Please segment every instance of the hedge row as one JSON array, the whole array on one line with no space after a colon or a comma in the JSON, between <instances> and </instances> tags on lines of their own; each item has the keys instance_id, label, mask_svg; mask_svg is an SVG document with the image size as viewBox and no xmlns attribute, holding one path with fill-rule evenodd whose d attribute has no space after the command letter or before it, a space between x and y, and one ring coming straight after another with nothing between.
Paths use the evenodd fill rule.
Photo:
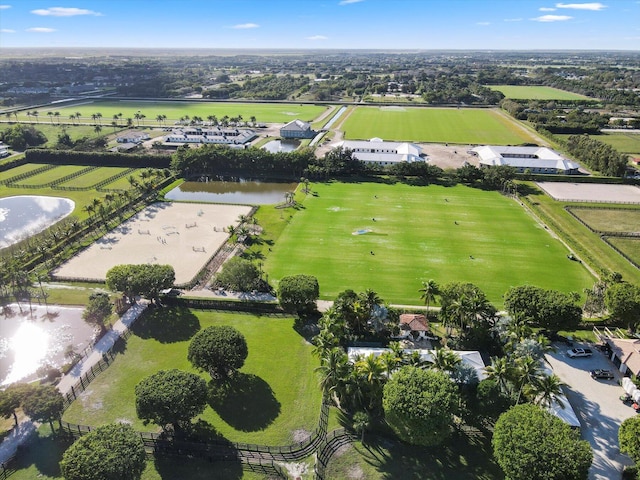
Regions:
<instances>
[{"instance_id":1,"label":"hedge row","mask_svg":"<svg viewBox=\"0 0 640 480\"><path fill-rule=\"evenodd\" d=\"M86 152L62 151L47 149L30 149L25 152L25 157L27 162L36 163L44 163L62 165L73 165L106 166L136 168L169 168L171 159L169 156L163 156L147 154L127 154L108 152Z\"/></svg>"}]
</instances>

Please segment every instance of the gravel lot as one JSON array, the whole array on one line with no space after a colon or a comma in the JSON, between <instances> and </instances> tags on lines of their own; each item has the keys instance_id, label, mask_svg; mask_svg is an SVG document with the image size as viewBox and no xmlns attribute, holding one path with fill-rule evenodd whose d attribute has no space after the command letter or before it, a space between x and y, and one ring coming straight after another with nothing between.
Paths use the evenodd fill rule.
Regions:
<instances>
[{"instance_id":1,"label":"gravel lot","mask_svg":"<svg viewBox=\"0 0 640 480\"><path fill-rule=\"evenodd\" d=\"M557 351L546 356L555 373L566 384L565 391L566 395L582 425L582 437L590 443L594 452L593 463L589 473L589 480L607 480L620 478L623 467L632 463L628 456L620 454L617 436L620 424L627 418L636 415L631 407L622 403L619 398L624 392L619 384L620 376L614 365L603 355L595 349L592 358L569 358L566 354L568 346L556 342ZM599 368L611 370L617 375L616 380L595 380L590 377L590 371ZM588 345L575 345L581 347L592 348Z\"/></svg>"},{"instance_id":2,"label":"gravel lot","mask_svg":"<svg viewBox=\"0 0 640 480\"><path fill-rule=\"evenodd\" d=\"M640 203L640 188L632 185L599 184L577 183L552 182L537 182L537 185L541 188L549 195L556 200L586 202L634 203Z\"/></svg>"}]
</instances>

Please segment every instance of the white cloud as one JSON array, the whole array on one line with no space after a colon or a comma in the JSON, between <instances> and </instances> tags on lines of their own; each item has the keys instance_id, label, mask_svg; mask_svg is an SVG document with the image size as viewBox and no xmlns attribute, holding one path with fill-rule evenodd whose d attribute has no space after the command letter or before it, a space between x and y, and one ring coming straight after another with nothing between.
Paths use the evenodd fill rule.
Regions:
<instances>
[{"instance_id":1,"label":"white cloud","mask_svg":"<svg viewBox=\"0 0 640 480\"><path fill-rule=\"evenodd\" d=\"M555 9L557 8L549 7L542 7L538 9L540 10L539 11L545 12L549 12L557 10Z\"/></svg>"},{"instance_id":2,"label":"white cloud","mask_svg":"<svg viewBox=\"0 0 640 480\"><path fill-rule=\"evenodd\" d=\"M3 10L11 8L11 5L3 4L1 5L0 6L0 10Z\"/></svg>"},{"instance_id":3,"label":"white cloud","mask_svg":"<svg viewBox=\"0 0 640 480\"><path fill-rule=\"evenodd\" d=\"M249 29L258 28L259 26L258 24L252 23L247 23L243 24L238 24L231 27L231 28L238 29Z\"/></svg>"},{"instance_id":4,"label":"white cloud","mask_svg":"<svg viewBox=\"0 0 640 480\"><path fill-rule=\"evenodd\" d=\"M585 10L598 11L602 10L607 7L601 3L575 3L569 4L561 3L557 3L555 8L570 9Z\"/></svg>"},{"instance_id":5,"label":"white cloud","mask_svg":"<svg viewBox=\"0 0 640 480\"><path fill-rule=\"evenodd\" d=\"M546 23L551 22L566 21L571 19L574 17L563 15L544 15L542 16L533 18L530 20L534 21Z\"/></svg>"},{"instance_id":6,"label":"white cloud","mask_svg":"<svg viewBox=\"0 0 640 480\"><path fill-rule=\"evenodd\" d=\"M483 26L488 26L492 23L485 21L481 22L476 22L476 25Z\"/></svg>"},{"instance_id":7,"label":"white cloud","mask_svg":"<svg viewBox=\"0 0 640 480\"><path fill-rule=\"evenodd\" d=\"M519 22L523 20L522 18L507 18L509 19L504 19L504 22Z\"/></svg>"},{"instance_id":8,"label":"white cloud","mask_svg":"<svg viewBox=\"0 0 640 480\"><path fill-rule=\"evenodd\" d=\"M309 40L316 41L327 40L328 38L328 37L321 35L313 35L315 36L305 37Z\"/></svg>"},{"instance_id":9,"label":"white cloud","mask_svg":"<svg viewBox=\"0 0 640 480\"><path fill-rule=\"evenodd\" d=\"M2 28L4 29L0 29L0 33L16 33L16 31L11 29L6 29Z\"/></svg>"},{"instance_id":10,"label":"white cloud","mask_svg":"<svg viewBox=\"0 0 640 480\"><path fill-rule=\"evenodd\" d=\"M339 3L339 5L346 5L363 2L365 0L341 0Z\"/></svg>"},{"instance_id":11,"label":"white cloud","mask_svg":"<svg viewBox=\"0 0 640 480\"><path fill-rule=\"evenodd\" d=\"M31 13L36 15L43 16L47 16L64 17L84 15L102 16L101 13L90 10L77 8L55 7L51 7L46 9L40 9L32 10Z\"/></svg>"},{"instance_id":12,"label":"white cloud","mask_svg":"<svg viewBox=\"0 0 640 480\"><path fill-rule=\"evenodd\" d=\"M56 30L52 28L44 27L32 27L25 30L29 32L44 33L48 33L55 32Z\"/></svg>"}]
</instances>

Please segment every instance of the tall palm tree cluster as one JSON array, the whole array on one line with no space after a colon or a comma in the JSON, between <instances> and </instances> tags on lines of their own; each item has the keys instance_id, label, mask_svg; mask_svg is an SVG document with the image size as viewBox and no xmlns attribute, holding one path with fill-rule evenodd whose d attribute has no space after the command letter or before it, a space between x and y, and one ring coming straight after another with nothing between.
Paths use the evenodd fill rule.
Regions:
<instances>
[{"instance_id":1,"label":"tall palm tree cluster","mask_svg":"<svg viewBox=\"0 0 640 480\"><path fill-rule=\"evenodd\" d=\"M543 367L544 355L553 349L548 339L542 335L535 335L524 317L506 318L497 323L496 330L504 346L505 355L501 357L492 357L490 365L485 368L488 378L495 381L503 394L516 404L526 402L530 402L548 408L552 403L557 402L564 408L561 400L563 384L557 375L546 373Z\"/></svg>"}]
</instances>

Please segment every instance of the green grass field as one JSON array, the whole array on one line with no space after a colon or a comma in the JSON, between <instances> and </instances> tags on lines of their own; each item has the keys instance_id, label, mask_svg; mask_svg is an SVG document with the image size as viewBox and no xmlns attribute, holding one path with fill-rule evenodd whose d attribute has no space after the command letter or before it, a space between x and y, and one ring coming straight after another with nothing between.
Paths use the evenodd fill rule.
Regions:
<instances>
[{"instance_id":1,"label":"green grass field","mask_svg":"<svg viewBox=\"0 0 640 480\"><path fill-rule=\"evenodd\" d=\"M640 134L622 133L608 133L602 135L594 136L595 139L612 146L622 153L631 154L636 156L640 156Z\"/></svg>"},{"instance_id":2,"label":"green grass field","mask_svg":"<svg viewBox=\"0 0 640 480\"><path fill-rule=\"evenodd\" d=\"M204 120L211 115L215 115L220 119L226 115L230 117L241 115L245 121L249 121L252 115L256 117L257 122L273 123L278 122L287 122L297 118L306 121L312 121L328 108L324 106L292 104L233 103L217 102L176 102L130 101L118 101L94 102L66 107L55 107L39 110L39 122L44 125L48 119L46 114L48 110L60 112L60 121L70 122L69 115L79 112L81 116L79 123L96 123L90 116L97 113L102 113L101 122L103 126L103 134L111 130L110 124L113 120L113 116L122 113L120 123L125 122L127 118L132 118L137 126L134 116L138 111L145 116L140 125L146 125L159 126L155 118L159 115L166 115L165 125L170 126L184 116L201 116ZM26 115L27 111L23 111L18 114L18 120L22 122L31 122L33 118Z\"/></svg>"},{"instance_id":3,"label":"green grass field","mask_svg":"<svg viewBox=\"0 0 640 480\"><path fill-rule=\"evenodd\" d=\"M533 183L526 182L526 188L531 189L532 193L522 197L525 202L532 210L538 216L567 242L576 253L597 272L603 269L620 272L625 280L634 283L640 282L640 270L636 268L603 241L598 234L591 231L565 210L565 206L581 206L581 204L571 204L554 200L537 189ZM593 204L594 208L600 206L604 208L613 206L609 204Z\"/></svg>"},{"instance_id":4,"label":"green grass field","mask_svg":"<svg viewBox=\"0 0 640 480\"><path fill-rule=\"evenodd\" d=\"M157 425L145 425L136 417L134 388L137 383L145 377L161 369L176 368L188 371L194 371L187 359L187 350L190 338L200 329L212 325L232 325L244 334L249 348L249 355L244 366L235 380L237 391L212 408L208 406L201 418L212 425L220 435L231 441L276 445L286 445L294 442L293 434L297 429L311 433L318 423L321 395L314 370L318 363L311 353L311 347L293 328L293 320L289 318L274 318L240 314L164 309L157 313L147 314L136 323L133 336L128 340L124 355L117 357L113 365L94 380L89 388L65 413L64 420L74 423L96 425L126 419L138 430L157 431ZM201 374L209 382L211 377Z\"/></svg>"},{"instance_id":5,"label":"green grass field","mask_svg":"<svg viewBox=\"0 0 640 480\"><path fill-rule=\"evenodd\" d=\"M489 88L502 92L506 98L513 99L549 100L594 100L593 98L567 91L545 86L527 86L505 85L488 85Z\"/></svg>"},{"instance_id":6,"label":"green grass field","mask_svg":"<svg viewBox=\"0 0 640 480\"><path fill-rule=\"evenodd\" d=\"M504 475L493 458L489 440L482 438L468 438L463 435L457 435L446 444L437 448L426 448L402 444L389 438L379 438L368 434L365 445L359 442L343 448L331 458L326 473L326 479L345 479L354 478L372 480L400 479L407 480L496 480L503 479Z\"/></svg>"},{"instance_id":7,"label":"green grass field","mask_svg":"<svg viewBox=\"0 0 640 480\"><path fill-rule=\"evenodd\" d=\"M357 107L345 121L342 126L346 139L367 139L378 137L384 140L422 142L466 144L518 144L535 141L527 132L510 119L494 110L482 109L457 109L394 107Z\"/></svg>"},{"instance_id":8,"label":"green grass field","mask_svg":"<svg viewBox=\"0 0 640 480\"><path fill-rule=\"evenodd\" d=\"M438 186L418 187L401 184L391 185L372 183L324 183L311 186L318 196L309 195L303 202L303 208L292 217L265 260L264 267L273 281L288 275L303 273L318 277L322 299L332 299L345 288L360 291L371 288L390 303L416 305L420 302L418 290L423 280L433 279L442 284L454 281L472 282L480 287L496 305L502 305L502 295L512 286L528 284L565 291L580 291L594 282L584 267L567 259L568 250L540 226L515 202L497 193L462 186L448 187ZM359 230L371 230L366 234L352 235Z\"/></svg>"},{"instance_id":9,"label":"green grass field","mask_svg":"<svg viewBox=\"0 0 640 480\"><path fill-rule=\"evenodd\" d=\"M71 186L83 188L91 187L96 184L108 178L117 175L129 169L122 167L101 167L96 169L95 169L61 184L63 186ZM134 172L131 174L135 177L138 172ZM128 177L128 174L125 178L125 181Z\"/></svg>"},{"instance_id":10,"label":"green grass field","mask_svg":"<svg viewBox=\"0 0 640 480\"><path fill-rule=\"evenodd\" d=\"M607 241L619 249L623 252L632 260L637 264L640 265L640 238L624 237L608 237Z\"/></svg>"},{"instance_id":11,"label":"green grass field","mask_svg":"<svg viewBox=\"0 0 640 480\"><path fill-rule=\"evenodd\" d=\"M69 198L75 202L75 207L72 214L81 219L87 218L87 214L82 208L92 202L94 198L104 199L106 193L94 190L78 191L66 191L56 190L49 187L35 188L19 188L0 185L0 198L22 195L38 195ZM40 185L45 184L86 167L78 166L59 166L45 172L22 179L17 184L24 185ZM45 165L28 163L0 173L0 180L4 180L20 174L32 171ZM102 167L87 174L91 176L90 180L95 184L99 180L110 177L120 170L109 167ZM132 188L128 181L127 176L105 186L110 189L117 189L128 190ZM83 175L73 180L73 182L82 182ZM142 168L132 174L139 178ZM83 187L84 184L77 184Z\"/></svg>"},{"instance_id":12,"label":"green grass field","mask_svg":"<svg viewBox=\"0 0 640 480\"><path fill-rule=\"evenodd\" d=\"M209 480L213 478L220 480L264 480L264 475L243 471L240 463L218 462L210 462L199 459L179 457L163 457L148 460L147 466L142 475L141 480L167 480L171 479L190 480ZM28 447L23 450L18 458L17 469L11 476L12 480L62 480L59 463L69 443L59 437L52 435L48 425L43 425L32 439Z\"/></svg>"},{"instance_id":13,"label":"green grass field","mask_svg":"<svg viewBox=\"0 0 640 480\"><path fill-rule=\"evenodd\" d=\"M606 209L580 208L571 208L571 212L595 230L603 232L636 232L640 231L640 209L634 208Z\"/></svg>"},{"instance_id":14,"label":"green grass field","mask_svg":"<svg viewBox=\"0 0 640 480\"><path fill-rule=\"evenodd\" d=\"M49 123L48 119L44 118L40 118L39 123L35 123L31 118L26 116L26 112L22 112L22 116L19 112L18 118L21 122L31 124L38 130L40 130L46 136L47 141L44 147L52 147L57 143L59 134L61 134L64 126L71 139L75 141L83 137L94 138L103 135L113 133L113 128L106 126L110 123L104 121L102 132L98 133L94 131L94 126L84 125L58 125ZM62 123L69 122L68 115L59 118ZM0 128L2 132L11 125L4 123ZM11 117L13 122L15 117Z\"/></svg>"}]
</instances>

